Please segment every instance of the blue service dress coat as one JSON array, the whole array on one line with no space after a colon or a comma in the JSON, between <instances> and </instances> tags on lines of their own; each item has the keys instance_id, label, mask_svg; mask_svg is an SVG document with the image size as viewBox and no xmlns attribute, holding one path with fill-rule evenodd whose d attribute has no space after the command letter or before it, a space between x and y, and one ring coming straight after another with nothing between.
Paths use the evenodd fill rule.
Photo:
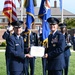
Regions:
<instances>
[{"instance_id":1,"label":"blue service dress coat","mask_svg":"<svg viewBox=\"0 0 75 75\"><path fill-rule=\"evenodd\" d=\"M68 75L68 73L69 61L71 55L70 48L71 46L68 45L68 42L71 43L71 36L69 34L65 33L64 37L65 35L65 49L64 54L65 58L64 56L65 60L65 66L64 71L64 75Z\"/></svg>"},{"instance_id":2,"label":"blue service dress coat","mask_svg":"<svg viewBox=\"0 0 75 75\"><path fill-rule=\"evenodd\" d=\"M24 57L25 56L24 53L24 44L23 39L20 35L20 39L19 37L18 39L16 34L12 34L14 35L10 36L8 43L11 57L10 66L10 71L23 71Z\"/></svg>"},{"instance_id":3,"label":"blue service dress coat","mask_svg":"<svg viewBox=\"0 0 75 75\"><path fill-rule=\"evenodd\" d=\"M67 57L71 56L70 47L72 47L67 45L67 44L69 40L69 43L73 43L71 42L71 38L70 34L66 34L66 32L64 36L65 38L65 44L66 42L65 47L65 52L64 50L65 57Z\"/></svg>"},{"instance_id":4,"label":"blue service dress coat","mask_svg":"<svg viewBox=\"0 0 75 75\"><path fill-rule=\"evenodd\" d=\"M65 66L64 53L65 43L65 39L63 35L63 34L58 31L56 31L54 35L50 34L48 38L48 70L63 70L63 69Z\"/></svg>"},{"instance_id":5,"label":"blue service dress coat","mask_svg":"<svg viewBox=\"0 0 75 75\"><path fill-rule=\"evenodd\" d=\"M8 45L8 41L10 36L11 36L9 31L7 31L9 30L5 31L2 37L2 38L6 40L6 45L7 43L6 48L5 55L6 63L7 75L11 75L10 74L9 66L11 57L10 57Z\"/></svg>"},{"instance_id":6,"label":"blue service dress coat","mask_svg":"<svg viewBox=\"0 0 75 75\"><path fill-rule=\"evenodd\" d=\"M30 50L29 49L29 32L27 31L23 31L21 35L22 35L24 43L24 54L28 54ZM25 75L28 75L28 71L30 70L28 70L29 58L27 56L24 61L25 61L24 64L24 71Z\"/></svg>"},{"instance_id":7,"label":"blue service dress coat","mask_svg":"<svg viewBox=\"0 0 75 75\"><path fill-rule=\"evenodd\" d=\"M30 47L33 46L38 46L38 38L36 33L35 32L31 32L30 37ZM34 75L35 65L35 57L31 57L33 58L29 58L30 68L30 75Z\"/></svg>"}]
</instances>

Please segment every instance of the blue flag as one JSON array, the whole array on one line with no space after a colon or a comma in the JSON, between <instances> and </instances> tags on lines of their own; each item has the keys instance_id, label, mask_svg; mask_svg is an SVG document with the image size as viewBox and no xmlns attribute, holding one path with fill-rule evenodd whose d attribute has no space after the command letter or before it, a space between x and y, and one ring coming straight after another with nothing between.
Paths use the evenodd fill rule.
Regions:
<instances>
[{"instance_id":1,"label":"blue flag","mask_svg":"<svg viewBox=\"0 0 75 75\"><path fill-rule=\"evenodd\" d=\"M29 30L30 28L31 30L31 26L34 22L34 5L33 0L29 0L28 3L27 7L26 8L27 17L26 18L26 24Z\"/></svg>"},{"instance_id":2,"label":"blue flag","mask_svg":"<svg viewBox=\"0 0 75 75\"><path fill-rule=\"evenodd\" d=\"M62 0L59 0L60 5L60 9L62 12Z\"/></svg>"},{"instance_id":3,"label":"blue flag","mask_svg":"<svg viewBox=\"0 0 75 75\"><path fill-rule=\"evenodd\" d=\"M38 16L42 21L42 34L43 40L43 44L47 42L48 42L48 36L50 32L49 24L48 24L47 20L50 16L51 17L50 2L50 0L42 0L41 3L41 4Z\"/></svg>"}]
</instances>

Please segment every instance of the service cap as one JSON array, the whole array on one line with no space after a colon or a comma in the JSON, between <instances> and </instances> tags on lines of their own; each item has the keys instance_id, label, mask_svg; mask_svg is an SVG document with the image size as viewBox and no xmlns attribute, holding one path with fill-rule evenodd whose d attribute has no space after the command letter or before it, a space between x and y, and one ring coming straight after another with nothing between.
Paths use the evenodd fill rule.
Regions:
<instances>
[{"instance_id":1,"label":"service cap","mask_svg":"<svg viewBox=\"0 0 75 75\"><path fill-rule=\"evenodd\" d=\"M65 23L60 23L59 26L61 28L63 28L67 26L67 24Z\"/></svg>"},{"instance_id":2,"label":"service cap","mask_svg":"<svg viewBox=\"0 0 75 75\"><path fill-rule=\"evenodd\" d=\"M22 27L23 21L15 21L11 23L12 26L18 28Z\"/></svg>"},{"instance_id":3,"label":"service cap","mask_svg":"<svg viewBox=\"0 0 75 75\"><path fill-rule=\"evenodd\" d=\"M47 19L47 22L51 25L59 24L59 20L57 18L51 17Z\"/></svg>"}]
</instances>

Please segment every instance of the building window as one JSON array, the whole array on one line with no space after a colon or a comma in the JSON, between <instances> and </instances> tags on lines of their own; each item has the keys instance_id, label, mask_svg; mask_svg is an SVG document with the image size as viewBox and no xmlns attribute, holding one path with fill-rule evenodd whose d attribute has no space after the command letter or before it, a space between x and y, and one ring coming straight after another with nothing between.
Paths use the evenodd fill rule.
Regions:
<instances>
[{"instance_id":1,"label":"building window","mask_svg":"<svg viewBox=\"0 0 75 75\"><path fill-rule=\"evenodd\" d=\"M2 18L0 18L0 23L2 23Z\"/></svg>"},{"instance_id":2,"label":"building window","mask_svg":"<svg viewBox=\"0 0 75 75\"><path fill-rule=\"evenodd\" d=\"M35 29L39 30L39 25L36 25Z\"/></svg>"},{"instance_id":3,"label":"building window","mask_svg":"<svg viewBox=\"0 0 75 75\"><path fill-rule=\"evenodd\" d=\"M40 22L41 22L40 18L39 21Z\"/></svg>"},{"instance_id":4,"label":"building window","mask_svg":"<svg viewBox=\"0 0 75 75\"><path fill-rule=\"evenodd\" d=\"M2 22L5 22L5 19L3 17Z\"/></svg>"},{"instance_id":5,"label":"building window","mask_svg":"<svg viewBox=\"0 0 75 75\"><path fill-rule=\"evenodd\" d=\"M8 22L8 20L9 19L5 18L5 22Z\"/></svg>"}]
</instances>

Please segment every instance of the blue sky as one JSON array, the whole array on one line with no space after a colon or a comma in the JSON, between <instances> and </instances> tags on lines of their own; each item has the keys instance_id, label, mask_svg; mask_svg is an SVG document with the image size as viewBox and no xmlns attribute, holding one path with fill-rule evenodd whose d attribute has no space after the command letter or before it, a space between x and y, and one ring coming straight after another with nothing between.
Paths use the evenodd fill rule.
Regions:
<instances>
[{"instance_id":1,"label":"blue sky","mask_svg":"<svg viewBox=\"0 0 75 75\"><path fill-rule=\"evenodd\" d=\"M75 0L63 0L63 8L75 14ZM4 1L6 0L0 0L0 12L2 10L4 6ZM53 8L54 4L54 0L50 0L51 5ZM37 4L39 5L37 5L39 8L41 1L41 0L37 0ZM55 0L57 1L57 5L59 8L59 0ZM18 6L17 0L15 0L16 2L17 8ZM25 0L23 0L23 1L24 1Z\"/></svg>"}]
</instances>

